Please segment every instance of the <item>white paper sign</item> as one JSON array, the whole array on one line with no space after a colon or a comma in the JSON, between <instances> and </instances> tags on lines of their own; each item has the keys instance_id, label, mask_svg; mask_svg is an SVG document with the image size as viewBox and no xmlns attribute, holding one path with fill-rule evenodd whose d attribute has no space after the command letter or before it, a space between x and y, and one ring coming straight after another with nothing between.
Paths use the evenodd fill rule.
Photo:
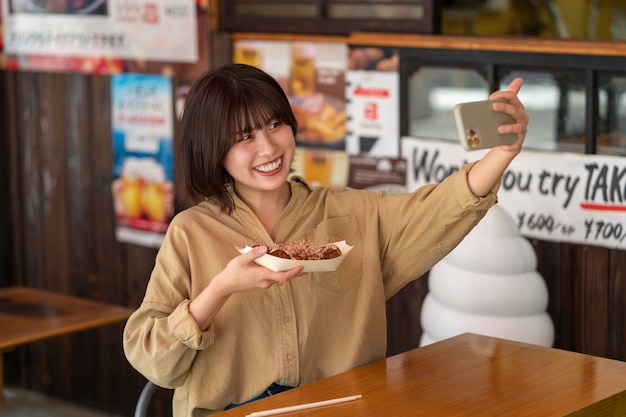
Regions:
<instances>
[{"instance_id":1,"label":"white paper sign","mask_svg":"<svg viewBox=\"0 0 626 417\"><path fill-rule=\"evenodd\" d=\"M7 54L37 54L71 56L91 56L183 62L196 62L198 58L198 45L195 1L189 0L49 0L2 0L4 37L4 49Z\"/></svg>"},{"instance_id":2,"label":"white paper sign","mask_svg":"<svg viewBox=\"0 0 626 417\"><path fill-rule=\"evenodd\" d=\"M516 221L519 231L525 236L550 241L566 242L620 249L626 248L626 158L610 156L544 152L524 150L511 164L503 176L501 189L498 194L499 202ZM435 141L406 137L401 140L402 156L407 159L407 189L411 190L428 183L439 182L458 169L462 164L479 159L486 151L465 152L456 142Z\"/></svg>"},{"instance_id":3,"label":"white paper sign","mask_svg":"<svg viewBox=\"0 0 626 417\"><path fill-rule=\"evenodd\" d=\"M346 95L348 102L348 111L350 115L348 125L347 152L353 154L369 154L375 156L397 156L399 151L397 138L399 137L399 111L398 107L399 99L399 76L397 72L364 71L347 71Z\"/></svg>"}]
</instances>

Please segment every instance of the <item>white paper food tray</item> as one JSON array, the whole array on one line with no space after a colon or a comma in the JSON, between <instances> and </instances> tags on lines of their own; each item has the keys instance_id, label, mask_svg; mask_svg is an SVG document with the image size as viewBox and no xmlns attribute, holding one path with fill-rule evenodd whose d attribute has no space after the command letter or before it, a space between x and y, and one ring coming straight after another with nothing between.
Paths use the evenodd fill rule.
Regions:
<instances>
[{"instance_id":1,"label":"white paper food tray","mask_svg":"<svg viewBox=\"0 0 626 417\"><path fill-rule=\"evenodd\" d=\"M326 260L306 260L286 259L266 254L256 259L254 262L276 272L288 270L302 264L304 268L303 272L322 272L335 271L353 247L347 244L345 240L344 241L334 242L333 244L339 248L342 254L340 257ZM247 246L243 248L237 248L242 254L250 251L253 247Z\"/></svg>"}]
</instances>

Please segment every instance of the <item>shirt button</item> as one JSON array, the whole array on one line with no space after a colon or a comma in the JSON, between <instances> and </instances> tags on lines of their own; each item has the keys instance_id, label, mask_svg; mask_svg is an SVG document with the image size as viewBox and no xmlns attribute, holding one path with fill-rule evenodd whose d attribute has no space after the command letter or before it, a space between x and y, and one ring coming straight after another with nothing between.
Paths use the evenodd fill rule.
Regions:
<instances>
[{"instance_id":1,"label":"shirt button","mask_svg":"<svg viewBox=\"0 0 626 417\"><path fill-rule=\"evenodd\" d=\"M290 353L290 354L287 355L288 362L289 361L293 361L295 357L294 355Z\"/></svg>"},{"instance_id":2,"label":"shirt button","mask_svg":"<svg viewBox=\"0 0 626 417\"><path fill-rule=\"evenodd\" d=\"M284 316L284 323L285 325L289 325L291 321L291 318L288 316Z\"/></svg>"}]
</instances>

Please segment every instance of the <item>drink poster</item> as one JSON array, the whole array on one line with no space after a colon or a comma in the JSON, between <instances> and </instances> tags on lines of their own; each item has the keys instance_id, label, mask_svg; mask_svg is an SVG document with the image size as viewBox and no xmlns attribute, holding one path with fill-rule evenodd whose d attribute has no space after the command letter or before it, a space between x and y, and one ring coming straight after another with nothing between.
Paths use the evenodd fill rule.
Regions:
<instances>
[{"instance_id":1,"label":"drink poster","mask_svg":"<svg viewBox=\"0 0 626 417\"><path fill-rule=\"evenodd\" d=\"M128 58L146 60L186 62L196 62L198 58L198 38L196 30L196 6L194 0L165 0L157 2L142 0L2 0L4 44L5 53L20 55L40 54L50 56L75 56Z\"/></svg>"},{"instance_id":2,"label":"drink poster","mask_svg":"<svg viewBox=\"0 0 626 417\"><path fill-rule=\"evenodd\" d=\"M112 97L113 167L113 175L112 192L117 223L116 234L118 240L154 247L159 247L173 214L174 200L173 169L173 136L174 110L172 84L169 78L157 75L124 74L113 76L111 82Z\"/></svg>"}]
</instances>

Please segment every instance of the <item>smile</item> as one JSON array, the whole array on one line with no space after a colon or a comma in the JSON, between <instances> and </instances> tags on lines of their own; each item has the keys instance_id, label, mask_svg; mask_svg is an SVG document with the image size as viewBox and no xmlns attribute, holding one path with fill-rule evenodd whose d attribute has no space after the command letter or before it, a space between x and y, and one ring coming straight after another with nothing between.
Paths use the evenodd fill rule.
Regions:
<instances>
[{"instance_id":1,"label":"smile","mask_svg":"<svg viewBox=\"0 0 626 417\"><path fill-rule=\"evenodd\" d=\"M278 158L270 163L264 165L260 165L253 168L255 170L260 172L267 173L277 170L282 164L282 158Z\"/></svg>"}]
</instances>

